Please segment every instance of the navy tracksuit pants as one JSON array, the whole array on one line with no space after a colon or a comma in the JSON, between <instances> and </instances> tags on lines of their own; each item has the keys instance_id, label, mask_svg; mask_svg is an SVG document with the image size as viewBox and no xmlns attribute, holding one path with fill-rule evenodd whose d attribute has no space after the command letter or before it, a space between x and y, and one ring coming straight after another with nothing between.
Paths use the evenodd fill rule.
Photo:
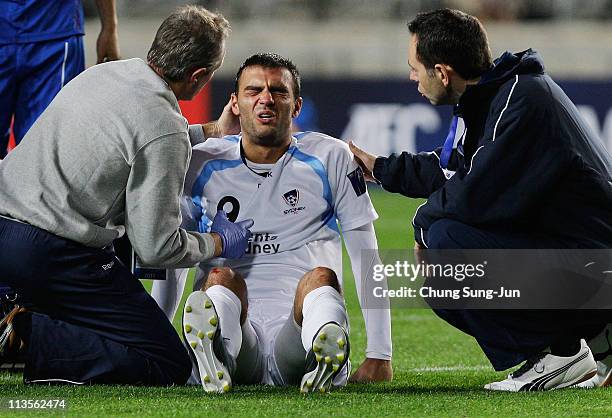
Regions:
<instances>
[{"instance_id":1,"label":"navy tracksuit pants","mask_svg":"<svg viewBox=\"0 0 612 418\"><path fill-rule=\"evenodd\" d=\"M69 240L64 239L38 228L0 217L0 282L6 283L18 291L27 302L36 307L31 317L31 334L25 338L28 340L24 376L25 383L51 382L80 383L109 383L155 385L185 384L191 371L191 362L187 352L176 332L161 310L139 282L115 256L112 247L101 249L90 248Z\"/></svg>"},{"instance_id":2,"label":"navy tracksuit pants","mask_svg":"<svg viewBox=\"0 0 612 418\"><path fill-rule=\"evenodd\" d=\"M602 330L608 322L612 322L612 312L605 310L469 310L434 309L435 313L450 324L475 338L495 369L501 371L517 365L550 346L582 338L590 339ZM427 243L429 249L527 249L566 248L568 244L543 235L511 231L486 231L453 220L443 219L433 223L427 234Z\"/></svg>"}]
</instances>

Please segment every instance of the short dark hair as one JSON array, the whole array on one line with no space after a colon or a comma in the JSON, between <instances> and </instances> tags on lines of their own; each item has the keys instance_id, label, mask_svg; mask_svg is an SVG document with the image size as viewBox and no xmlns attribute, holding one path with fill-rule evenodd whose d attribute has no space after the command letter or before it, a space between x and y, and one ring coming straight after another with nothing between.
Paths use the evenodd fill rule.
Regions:
<instances>
[{"instance_id":1,"label":"short dark hair","mask_svg":"<svg viewBox=\"0 0 612 418\"><path fill-rule=\"evenodd\" d=\"M247 58L240 67L236 75L234 91L237 95L239 80L244 69L248 67L256 66L260 66L264 68L284 68L290 71L293 79L293 89L294 97L296 98L300 97L301 87L301 81L299 71L293 62L275 53L257 53Z\"/></svg>"},{"instance_id":2,"label":"short dark hair","mask_svg":"<svg viewBox=\"0 0 612 418\"><path fill-rule=\"evenodd\" d=\"M147 56L148 62L163 72L164 77L172 81L180 81L191 71L197 68L205 68L210 72L216 70L221 64L223 57L224 43L230 31L230 26L227 20L220 14L212 12L202 7L190 5L181 7L164 20L157 32Z\"/></svg>"},{"instance_id":3,"label":"short dark hair","mask_svg":"<svg viewBox=\"0 0 612 418\"><path fill-rule=\"evenodd\" d=\"M446 8L433 11L421 13L408 23L408 30L417 37L417 45L416 52L418 58L428 70L432 70L436 64L446 64L450 66L464 79L472 79L480 76L492 66L491 53L485 29L477 18L461 11Z\"/></svg>"}]
</instances>

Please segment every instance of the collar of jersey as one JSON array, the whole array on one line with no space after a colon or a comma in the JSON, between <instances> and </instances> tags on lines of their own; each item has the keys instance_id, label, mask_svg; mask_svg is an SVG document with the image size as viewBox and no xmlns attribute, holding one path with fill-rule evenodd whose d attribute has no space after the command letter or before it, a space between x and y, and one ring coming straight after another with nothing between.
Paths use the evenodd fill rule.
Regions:
<instances>
[{"instance_id":1,"label":"collar of jersey","mask_svg":"<svg viewBox=\"0 0 612 418\"><path fill-rule=\"evenodd\" d=\"M238 147L238 151L240 158L247 169L252 172L256 175L262 177L266 177L269 175L266 173L259 173L252 168L258 169L255 167L251 167L247 162L246 156L244 154L242 143L243 138L242 135L239 135ZM270 172L271 172L276 164L281 160L286 161L290 159L297 148L297 140L295 136L292 136L290 145L284 155L278 161L271 165ZM256 164L255 162L251 165Z\"/></svg>"}]
</instances>

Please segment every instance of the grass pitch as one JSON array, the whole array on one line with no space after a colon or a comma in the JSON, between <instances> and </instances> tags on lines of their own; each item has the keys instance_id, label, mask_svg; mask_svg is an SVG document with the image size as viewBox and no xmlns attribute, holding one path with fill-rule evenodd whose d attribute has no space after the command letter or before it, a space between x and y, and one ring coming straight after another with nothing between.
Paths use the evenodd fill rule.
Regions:
<instances>
[{"instance_id":1,"label":"grass pitch","mask_svg":"<svg viewBox=\"0 0 612 418\"><path fill-rule=\"evenodd\" d=\"M24 386L19 375L0 373L0 416L64 415L79 416L173 416L224 417L331 416L346 417L379 416L594 416L612 416L612 392L611 388L587 391L572 389L540 393L490 393L482 388L485 383L502 378L506 374L494 372L472 338L452 328L426 309L397 309L392 312L394 355L393 361L395 377L392 383L365 385L350 385L341 390L323 395L317 393L306 396L299 394L297 388L279 388L259 386L238 386L228 395L205 395L199 387L150 388L127 386ZM419 202L372 189L371 194L381 218L375 224L381 249L411 248L413 243L410 221ZM355 369L364 358L365 332L348 262L345 261L345 290L351 323L352 361ZM66 399L66 410L8 410L8 399Z\"/></svg>"}]
</instances>

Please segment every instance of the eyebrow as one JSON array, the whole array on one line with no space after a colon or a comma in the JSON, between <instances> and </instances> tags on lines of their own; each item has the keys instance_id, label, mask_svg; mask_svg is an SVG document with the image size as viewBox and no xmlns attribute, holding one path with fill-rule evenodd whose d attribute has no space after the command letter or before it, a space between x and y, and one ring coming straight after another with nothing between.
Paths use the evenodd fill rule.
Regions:
<instances>
[{"instance_id":1,"label":"eyebrow","mask_svg":"<svg viewBox=\"0 0 612 418\"><path fill-rule=\"evenodd\" d=\"M270 85L269 90L273 92L277 92L286 93L290 91L287 87L280 85L282 86L271 86ZM263 90L265 86L259 85L248 85L244 87L244 90Z\"/></svg>"},{"instance_id":2,"label":"eyebrow","mask_svg":"<svg viewBox=\"0 0 612 418\"><path fill-rule=\"evenodd\" d=\"M282 85L278 85L280 86L270 86L270 90L272 91L281 92L289 92L289 90L286 86Z\"/></svg>"}]
</instances>

